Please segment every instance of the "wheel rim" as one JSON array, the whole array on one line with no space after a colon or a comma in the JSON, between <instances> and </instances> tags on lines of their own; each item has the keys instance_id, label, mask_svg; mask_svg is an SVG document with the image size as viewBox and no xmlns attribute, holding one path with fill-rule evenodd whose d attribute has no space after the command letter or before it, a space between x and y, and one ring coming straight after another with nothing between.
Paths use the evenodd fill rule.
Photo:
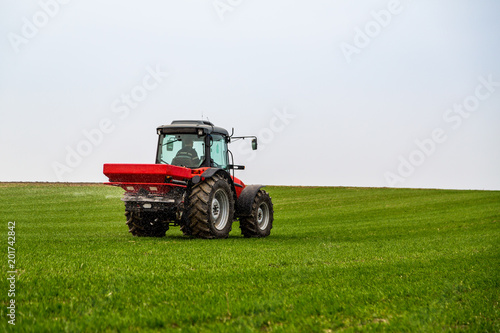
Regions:
<instances>
[{"instance_id":1,"label":"wheel rim","mask_svg":"<svg viewBox=\"0 0 500 333\"><path fill-rule=\"evenodd\" d=\"M257 224L260 230L262 230L266 229L269 223L269 208L267 204L268 203L263 202L259 207L257 213Z\"/></svg>"},{"instance_id":2,"label":"wheel rim","mask_svg":"<svg viewBox=\"0 0 500 333\"><path fill-rule=\"evenodd\" d=\"M220 189L215 192L214 197L212 201L211 210L212 220L214 224L215 229L219 230L223 230L226 226L228 221L229 213L229 201L227 193L222 189Z\"/></svg>"}]
</instances>

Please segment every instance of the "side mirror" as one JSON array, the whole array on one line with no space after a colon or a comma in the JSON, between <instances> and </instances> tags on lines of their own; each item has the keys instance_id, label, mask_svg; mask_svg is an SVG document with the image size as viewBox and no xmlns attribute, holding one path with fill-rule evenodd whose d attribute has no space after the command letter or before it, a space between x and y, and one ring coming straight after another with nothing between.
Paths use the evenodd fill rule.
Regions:
<instances>
[{"instance_id":1,"label":"side mirror","mask_svg":"<svg viewBox=\"0 0 500 333\"><path fill-rule=\"evenodd\" d=\"M258 146L257 138L254 138L252 141L252 150L257 150Z\"/></svg>"}]
</instances>

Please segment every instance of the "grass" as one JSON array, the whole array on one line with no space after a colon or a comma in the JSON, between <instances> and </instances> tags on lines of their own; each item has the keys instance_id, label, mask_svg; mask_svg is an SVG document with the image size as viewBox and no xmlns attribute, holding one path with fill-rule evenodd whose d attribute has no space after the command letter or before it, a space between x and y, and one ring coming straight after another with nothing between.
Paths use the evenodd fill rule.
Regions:
<instances>
[{"instance_id":1,"label":"grass","mask_svg":"<svg viewBox=\"0 0 500 333\"><path fill-rule=\"evenodd\" d=\"M134 238L128 233L124 221L121 189L96 185L0 184L0 218L4 252L7 247L7 221L16 221L16 243L18 276L16 286L16 327L7 324L8 282L2 278L2 301L0 327L1 331L44 332L145 332L151 331L194 332L261 332L406 331L410 332L449 331L500 332L500 191L415 190L409 189L268 187L275 206L275 223L270 237L263 239L246 239L240 236L237 222L227 240L203 240L184 238L178 228L170 229L164 239ZM2 272L7 272L7 251L1 263Z\"/></svg>"}]
</instances>

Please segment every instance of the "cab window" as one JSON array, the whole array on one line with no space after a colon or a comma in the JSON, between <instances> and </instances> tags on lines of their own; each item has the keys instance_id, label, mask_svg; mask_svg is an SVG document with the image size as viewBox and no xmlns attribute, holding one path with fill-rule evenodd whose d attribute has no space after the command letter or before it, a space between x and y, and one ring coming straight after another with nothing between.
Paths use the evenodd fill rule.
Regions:
<instances>
[{"instance_id":1,"label":"cab window","mask_svg":"<svg viewBox=\"0 0 500 333\"><path fill-rule=\"evenodd\" d=\"M200 167L204 160L205 144L204 137L198 137L197 135L189 134L166 134L160 138L160 148L158 154L158 163L164 163L178 166L182 166L192 168L196 168Z\"/></svg>"},{"instance_id":2,"label":"cab window","mask_svg":"<svg viewBox=\"0 0 500 333\"><path fill-rule=\"evenodd\" d=\"M224 136L220 135L212 135L211 146L210 145L211 163L212 167L219 167L217 168L227 169L228 163L228 159L227 144Z\"/></svg>"}]
</instances>

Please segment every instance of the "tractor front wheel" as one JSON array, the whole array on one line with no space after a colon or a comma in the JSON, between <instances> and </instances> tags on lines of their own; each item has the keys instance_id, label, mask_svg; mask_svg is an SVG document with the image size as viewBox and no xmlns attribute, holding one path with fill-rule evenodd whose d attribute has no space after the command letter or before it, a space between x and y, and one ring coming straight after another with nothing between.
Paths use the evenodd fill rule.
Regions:
<instances>
[{"instance_id":1,"label":"tractor front wheel","mask_svg":"<svg viewBox=\"0 0 500 333\"><path fill-rule=\"evenodd\" d=\"M274 218L273 215L274 214L272 200L268 193L263 190L259 190L255 198L252 206L251 215L247 217L240 217L240 226L242 234L246 237L265 237L269 235L272 228Z\"/></svg>"}]
</instances>

